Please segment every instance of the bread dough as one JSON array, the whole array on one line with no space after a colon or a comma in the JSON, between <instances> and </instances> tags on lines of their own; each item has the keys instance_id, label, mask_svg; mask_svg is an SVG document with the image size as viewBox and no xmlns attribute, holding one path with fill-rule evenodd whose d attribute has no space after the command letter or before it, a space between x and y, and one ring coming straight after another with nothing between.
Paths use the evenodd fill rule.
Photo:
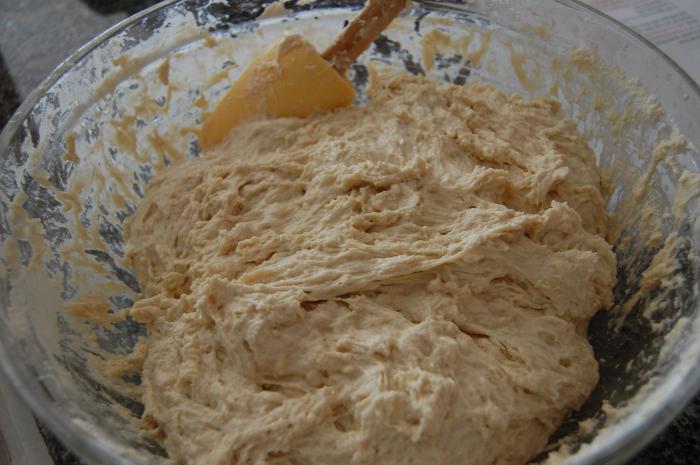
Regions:
<instances>
[{"instance_id":1,"label":"bread dough","mask_svg":"<svg viewBox=\"0 0 700 465\"><path fill-rule=\"evenodd\" d=\"M142 286L144 297L133 306L132 316L148 323L147 353L142 375L146 421L159 433L169 454L178 463L202 465L229 464L327 465L332 464L491 464L523 464L539 451L567 413L580 406L598 381L597 364L586 336L588 320L597 310L610 304L616 261L605 236L606 216L593 154L573 124L563 117L555 101L545 98L530 101L483 86L438 85L418 76L394 75L375 83L368 105L304 118L252 122L236 129L219 149L171 167L151 180L141 206L129 223L127 256Z\"/></svg>"}]
</instances>

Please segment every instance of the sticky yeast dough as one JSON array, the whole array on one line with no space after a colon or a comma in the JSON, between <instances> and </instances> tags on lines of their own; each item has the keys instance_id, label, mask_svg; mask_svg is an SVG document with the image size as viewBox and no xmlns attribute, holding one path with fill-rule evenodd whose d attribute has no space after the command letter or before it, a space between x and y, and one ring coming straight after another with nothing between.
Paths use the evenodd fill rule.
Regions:
<instances>
[{"instance_id":1,"label":"sticky yeast dough","mask_svg":"<svg viewBox=\"0 0 700 465\"><path fill-rule=\"evenodd\" d=\"M385 76L373 89L369 104L306 118L252 122L234 130L222 147L172 167L150 181L144 200L128 227L128 258L142 286L144 297L133 306L132 315L150 326L143 374L145 421L157 431L174 462L201 465L234 464L324 465L337 464L485 464L522 464L539 451L567 412L580 406L597 382L597 364L586 338L587 321L597 310L610 304L616 260L604 238L606 218L593 154L572 123L562 117L554 100L527 100L479 84L464 88L406 75Z\"/></svg>"}]
</instances>

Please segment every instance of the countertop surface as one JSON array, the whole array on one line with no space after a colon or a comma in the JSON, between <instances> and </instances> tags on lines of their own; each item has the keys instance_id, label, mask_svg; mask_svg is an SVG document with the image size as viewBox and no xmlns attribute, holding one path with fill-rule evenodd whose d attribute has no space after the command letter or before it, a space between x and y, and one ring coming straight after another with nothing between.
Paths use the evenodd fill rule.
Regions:
<instances>
[{"instance_id":1,"label":"countertop surface","mask_svg":"<svg viewBox=\"0 0 700 465\"><path fill-rule=\"evenodd\" d=\"M66 57L93 37L117 22L157 2L153 0L0 0L0 87L0 128L4 125L22 100ZM630 461L628 465L691 465L700 464L700 396L698 396L670 426L643 451ZM56 439L46 428L39 424L40 431L45 439L51 456L57 465L78 465L83 463Z\"/></svg>"}]
</instances>

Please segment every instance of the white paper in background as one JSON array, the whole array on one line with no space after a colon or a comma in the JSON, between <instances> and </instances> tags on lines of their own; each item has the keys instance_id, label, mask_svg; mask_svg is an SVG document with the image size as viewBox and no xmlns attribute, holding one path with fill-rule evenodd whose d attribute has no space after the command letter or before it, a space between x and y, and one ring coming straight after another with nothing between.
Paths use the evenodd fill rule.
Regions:
<instances>
[{"instance_id":1,"label":"white paper in background","mask_svg":"<svg viewBox=\"0 0 700 465\"><path fill-rule=\"evenodd\" d=\"M50 465L54 463L50 456L32 415L8 385L6 381L0 373L0 439L4 444L4 448L0 445L0 465Z\"/></svg>"},{"instance_id":2,"label":"white paper in background","mask_svg":"<svg viewBox=\"0 0 700 465\"><path fill-rule=\"evenodd\" d=\"M662 50L684 69L696 82L700 84L700 0L582 0L586 3L612 17L633 29Z\"/></svg>"}]
</instances>

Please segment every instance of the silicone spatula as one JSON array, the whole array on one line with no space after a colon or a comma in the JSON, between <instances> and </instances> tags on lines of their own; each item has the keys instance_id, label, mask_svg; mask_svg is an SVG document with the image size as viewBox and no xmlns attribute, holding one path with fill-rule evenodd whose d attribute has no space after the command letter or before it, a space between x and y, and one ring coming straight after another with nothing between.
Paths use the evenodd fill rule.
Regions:
<instances>
[{"instance_id":1,"label":"silicone spatula","mask_svg":"<svg viewBox=\"0 0 700 465\"><path fill-rule=\"evenodd\" d=\"M259 118L304 117L316 112L331 110L352 104L355 98L354 86L344 76L347 69L368 47L405 6L408 0L368 0L364 8L327 50L319 54L311 44L298 35L286 35L273 44L246 69L206 120L202 128L200 142L205 149L220 143L234 126L250 120Z\"/></svg>"}]
</instances>

